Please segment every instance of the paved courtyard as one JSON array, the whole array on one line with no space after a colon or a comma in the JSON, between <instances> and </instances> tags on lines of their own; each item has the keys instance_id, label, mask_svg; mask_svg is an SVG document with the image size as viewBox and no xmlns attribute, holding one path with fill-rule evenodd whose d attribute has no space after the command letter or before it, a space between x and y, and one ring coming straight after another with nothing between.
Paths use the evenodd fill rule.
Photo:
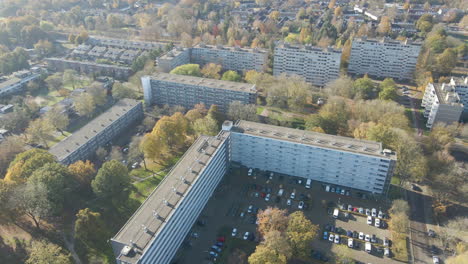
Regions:
<instances>
[{"instance_id":1,"label":"paved courtyard","mask_svg":"<svg viewBox=\"0 0 468 264\"><path fill-rule=\"evenodd\" d=\"M366 217L351 213L349 219L344 219L342 212L339 219L334 219L327 208L331 201L335 204L350 204L354 207L373 208L380 209L386 213L386 208L383 203L378 202L369 195L367 199L357 198L358 191L350 190L350 196L333 193L325 191L324 184L314 181L310 189L306 189L304 180L298 185L299 178L285 175L275 174L272 180L268 179L269 173L257 172L255 176L247 176L247 168L232 170L222 181L202 212L198 222L193 227L188 237L174 259L173 263L183 264L202 263L214 263L213 259L209 255L210 248L219 236L225 236L227 246L233 241L242 248L246 255L250 255L256 246L256 241L245 241L241 238L245 232L256 233L255 214L247 212L250 205L257 209L264 209L269 206L287 209L289 213L298 210L299 201L305 201L306 207L303 212L313 223L320 225L320 233L317 239L311 244L311 249L317 250L330 256L330 251L334 251L337 246L333 243L322 239L325 224L333 225L345 229L371 235L375 234L378 242L374 244L372 255L364 252L364 242L362 241L359 248L351 250L353 259L362 262L375 264L398 263L390 258L383 256L383 252L377 252L377 248L382 247L382 240L386 237L390 238L390 232L386 229L371 226L366 223ZM224 249L215 263L226 263L219 260L227 261L226 255L233 249L228 246L229 250ZM292 191L296 193L291 205L286 205ZM270 191L272 197L268 201L261 197ZM234 227L238 230L236 238L231 237L231 232ZM278 202L277 197L279 189L285 189ZM343 237L342 243L347 245L347 238Z\"/></svg>"}]
</instances>

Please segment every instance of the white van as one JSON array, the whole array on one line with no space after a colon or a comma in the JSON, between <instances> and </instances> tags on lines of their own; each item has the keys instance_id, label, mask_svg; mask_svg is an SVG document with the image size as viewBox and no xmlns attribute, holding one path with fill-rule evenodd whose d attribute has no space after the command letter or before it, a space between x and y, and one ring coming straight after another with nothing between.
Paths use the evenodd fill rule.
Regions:
<instances>
[{"instance_id":1,"label":"white van","mask_svg":"<svg viewBox=\"0 0 468 264\"><path fill-rule=\"evenodd\" d=\"M284 189L280 189L278 193L278 196L282 196L282 195L284 191Z\"/></svg>"},{"instance_id":2,"label":"white van","mask_svg":"<svg viewBox=\"0 0 468 264\"><path fill-rule=\"evenodd\" d=\"M307 179L305 188L308 189L310 189L311 185L311 179Z\"/></svg>"},{"instance_id":3,"label":"white van","mask_svg":"<svg viewBox=\"0 0 468 264\"><path fill-rule=\"evenodd\" d=\"M365 244L365 251L370 254L372 250L372 246L371 243L367 242Z\"/></svg>"},{"instance_id":4,"label":"white van","mask_svg":"<svg viewBox=\"0 0 468 264\"><path fill-rule=\"evenodd\" d=\"M330 185L326 185L325 190L326 192L330 192Z\"/></svg>"},{"instance_id":5,"label":"white van","mask_svg":"<svg viewBox=\"0 0 468 264\"><path fill-rule=\"evenodd\" d=\"M336 208L335 207L333 214L333 218L338 218L339 214L339 210Z\"/></svg>"}]
</instances>

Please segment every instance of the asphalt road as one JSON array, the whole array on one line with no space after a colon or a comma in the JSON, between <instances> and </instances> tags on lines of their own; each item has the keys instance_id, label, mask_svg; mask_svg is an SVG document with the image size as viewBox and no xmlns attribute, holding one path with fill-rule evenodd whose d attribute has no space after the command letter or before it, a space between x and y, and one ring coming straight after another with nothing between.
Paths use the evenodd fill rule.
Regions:
<instances>
[{"instance_id":1,"label":"asphalt road","mask_svg":"<svg viewBox=\"0 0 468 264\"><path fill-rule=\"evenodd\" d=\"M411 191L407 190L407 197L411 209L410 218L410 247L412 248L413 258L413 263L417 264L422 263L426 263L428 264L433 263L430 249L431 245L435 245L440 249L439 241L430 237L427 235L428 229L427 224L432 225L431 210L430 208L431 204L431 197L418 192Z\"/></svg>"}]
</instances>

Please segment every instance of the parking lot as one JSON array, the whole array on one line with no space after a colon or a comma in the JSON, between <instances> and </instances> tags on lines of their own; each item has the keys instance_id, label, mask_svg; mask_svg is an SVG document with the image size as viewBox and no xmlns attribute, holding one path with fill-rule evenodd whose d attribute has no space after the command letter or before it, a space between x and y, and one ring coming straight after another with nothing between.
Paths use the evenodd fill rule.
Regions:
<instances>
[{"instance_id":1,"label":"parking lot","mask_svg":"<svg viewBox=\"0 0 468 264\"><path fill-rule=\"evenodd\" d=\"M329 234L341 233L340 238L340 244L348 245L347 232L350 236L355 231L357 236L360 232L371 237L375 234L376 240L372 245L372 250L371 254L364 251L365 242L358 237L353 238L353 248L351 257L358 261L366 263L388 263L397 262L384 255L383 239L387 237L391 239L389 231L385 228L374 227L376 217L372 217L372 225L367 224L366 208L387 213L383 204L376 201L371 195L358 191L345 188L344 195L336 193L337 186L329 186L334 188L335 192L325 192L326 184L313 181L309 189L305 187L305 179L284 175L274 174L271 180L269 172L255 171L253 176L247 176L247 168L232 170L223 180L202 212L199 220L193 227L189 235L177 254L173 263L213 263L216 257L210 256L210 251L218 254L216 263L225 263L236 248L241 248L234 254L248 256L253 252L257 243L257 237L249 235L248 240L244 240L245 231L254 235L256 231L256 221L255 212L268 206L286 209L290 212L298 210L303 210L306 216L315 224L320 225L320 232L317 239L312 242L311 249L321 252L327 257L331 256L330 251L336 251L336 244L328 240ZM219 253L212 247L218 240L223 240L224 244ZM333 217L334 208L342 208L343 205L347 206L341 210L337 219ZM325 228L329 229L334 228L334 232L327 231L327 239L323 239ZM238 229L234 238L231 233L233 228ZM352 209L358 212L348 212L348 204ZM278 198L279 190L283 188L282 195ZM361 206L364 214L358 213ZM298 209L300 203L304 208ZM391 240L389 248L391 253ZM345 212L349 215L346 219ZM265 199L269 193L269 199Z\"/></svg>"}]
</instances>

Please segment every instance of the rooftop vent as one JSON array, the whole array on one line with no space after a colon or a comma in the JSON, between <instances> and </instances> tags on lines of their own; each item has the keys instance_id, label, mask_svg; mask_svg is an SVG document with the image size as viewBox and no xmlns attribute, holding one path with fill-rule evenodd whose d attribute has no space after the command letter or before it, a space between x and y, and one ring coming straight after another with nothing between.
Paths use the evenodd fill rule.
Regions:
<instances>
[{"instance_id":1,"label":"rooftop vent","mask_svg":"<svg viewBox=\"0 0 468 264\"><path fill-rule=\"evenodd\" d=\"M133 250L134 249L130 246L127 245L123 247L121 251L121 254L125 256L129 256L130 254ZM129 243L133 243L132 241Z\"/></svg>"}]
</instances>

